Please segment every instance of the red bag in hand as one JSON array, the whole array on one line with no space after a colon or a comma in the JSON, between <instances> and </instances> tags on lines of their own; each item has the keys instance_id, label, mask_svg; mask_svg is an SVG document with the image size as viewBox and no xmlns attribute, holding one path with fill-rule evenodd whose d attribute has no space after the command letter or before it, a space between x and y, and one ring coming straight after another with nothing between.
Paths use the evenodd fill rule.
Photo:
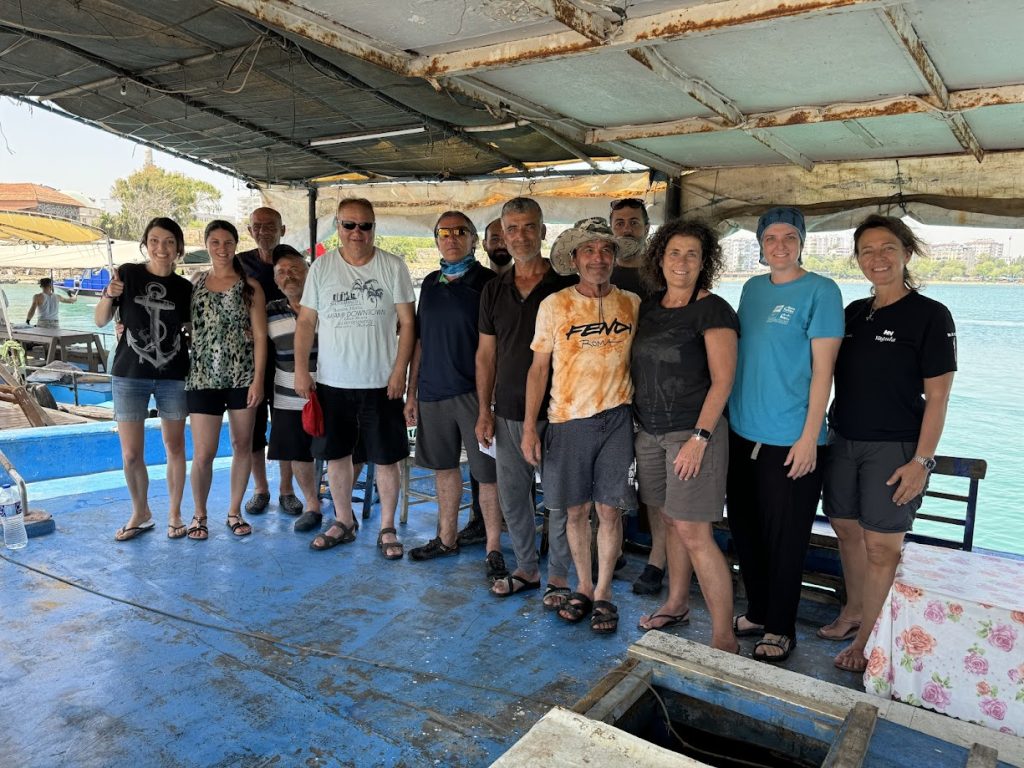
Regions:
<instances>
[{"instance_id":1,"label":"red bag in hand","mask_svg":"<svg viewBox=\"0 0 1024 768\"><path fill-rule=\"evenodd\" d=\"M313 437L323 437L325 434L325 427L323 413L316 394L315 390L311 390L309 394L309 398L302 410L302 426L305 432Z\"/></svg>"}]
</instances>

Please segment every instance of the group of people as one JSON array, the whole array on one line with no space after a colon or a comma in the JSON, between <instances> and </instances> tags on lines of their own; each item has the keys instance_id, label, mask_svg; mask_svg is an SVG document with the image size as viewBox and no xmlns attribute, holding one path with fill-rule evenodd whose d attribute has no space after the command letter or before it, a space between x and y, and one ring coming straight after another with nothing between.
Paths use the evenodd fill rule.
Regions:
<instances>
[{"instance_id":1,"label":"group of people","mask_svg":"<svg viewBox=\"0 0 1024 768\"><path fill-rule=\"evenodd\" d=\"M227 525L236 536L252 533L240 507L251 471L256 490L244 509L256 515L270 504L264 457L281 461L280 510L297 516L295 531L318 531L310 546L319 551L355 541L358 528L349 499L363 462L374 462L382 509L376 546L387 560L405 556L394 524L401 462L409 456L408 426L416 426L415 462L437 473L437 536L408 550L414 561L458 555L463 450L477 486L490 593L502 598L542 587L536 540L535 476L539 473L549 517L549 554L543 604L569 623L589 618L592 631L609 634L619 627L611 580L622 555L622 511L644 509L652 534L651 556L633 591L656 595L668 574L668 597L638 625L657 630L689 622L689 582L695 572L711 616L713 647L738 653L738 637L755 636L754 658L782 662L794 651L803 561L820 498L837 534L849 596L837 619L817 632L822 638L853 641L834 660L841 669L864 670L863 648L895 573L904 534L910 528L934 462L956 364L955 329L947 308L921 295L906 265L923 247L903 221L878 214L865 218L854 234L854 256L873 291L844 310L838 285L801 267L805 220L796 208L772 208L758 222L757 237L768 272L745 283L737 311L712 292L724 262L716 231L700 220L667 221L648 240L649 216L641 199L616 200L608 218L583 219L557 237L547 259L540 250L546 234L541 207L530 197L509 200L480 237L472 220L460 211L445 211L433 227L441 267L423 280L418 305L406 263L375 246L375 213L369 200L348 197L337 205L339 247L308 265L300 254L279 242L286 229L277 211L261 207L249 219L257 250L236 255L237 233L229 222L212 221L204 233L213 266L191 283L173 273L184 246L180 228L171 219L153 219L142 237L149 261L119 268L95 313L101 326L117 312L123 328L113 366L115 408L133 510L115 538L127 540L155 527L148 503L142 424L150 395L155 395L168 456L169 538L205 539L212 463L225 410L229 413L233 459ZM747 598L746 613L733 617L732 575L711 530L726 509ZM183 524L184 419L192 414L194 518ZM335 517L323 531L313 457L325 461ZM323 412L324 435L315 439L301 430L301 410L313 393ZM503 521L516 559L509 569L500 548ZM264 452L267 409L272 409L269 452ZM490 267L476 259L481 239ZM835 393L826 430L826 410L834 380Z\"/></svg>"}]
</instances>

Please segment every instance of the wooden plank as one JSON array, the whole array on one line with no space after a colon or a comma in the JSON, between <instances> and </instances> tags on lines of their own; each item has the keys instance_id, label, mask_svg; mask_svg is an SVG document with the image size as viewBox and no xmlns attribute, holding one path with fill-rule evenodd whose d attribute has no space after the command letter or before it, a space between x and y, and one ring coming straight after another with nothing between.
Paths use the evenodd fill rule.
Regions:
<instances>
[{"instance_id":1,"label":"wooden plank","mask_svg":"<svg viewBox=\"0 0 1024 768\"><path fill-rule=\"evenodd\" d=\"M864 702L857 702L844 720L837 737L822 764L822 768L862 768L878 717L878 708Z\"/></svg>"},{"instance_id":2,"label":"wooden plank","mask_svg":"<svg viewBox=\"0 0 1024 768\"><path fill-rule=\"evenodd\" d=\"M996 768L998 761L998 751L991 747L978 743L974 743L969 753L965 768Z\"/></svg>"}]
</instances>

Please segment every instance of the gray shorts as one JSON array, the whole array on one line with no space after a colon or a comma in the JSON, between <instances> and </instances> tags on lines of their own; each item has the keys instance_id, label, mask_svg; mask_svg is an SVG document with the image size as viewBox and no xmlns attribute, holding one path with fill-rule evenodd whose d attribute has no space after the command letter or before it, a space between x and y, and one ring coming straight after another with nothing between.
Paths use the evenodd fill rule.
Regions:
<instances>
[{"instance_id":1,"label":"gray shorts","mask_svg":"<svg viewBox=\"0 0 1024 768\"><path fill-rule=\"evenodd\" d=\"M479 483L495 483L497 478L494 458L480 452L475 433L475 427L478 416L478 398L474 392L435 402L419 401L418 406L419 414L416 438L415 459L417 465L426 469L439 470L456 469L460 466L461 450L465 448L471 472Z\"/></svg>"},{"instance_id":2,"label":"gray shorts","mask_svg":"<svg viewBox=\"0 0 1024 768\"><path fill-rule=\"evenodd\" d=\"M823 469L823 510L829 518L857 520L863 529L881 533L902 533L911 530L915 514L922 504L923 493L900 507L892 501L896 488L885 483L897 468L909 462L916 453L916 442L887 442L847 440L834 431L830 431Z\"/></svg>"},{"instance_id":3,"label":"gray shorts","mask_svg":"<svg viewBox=\"0 0 1024 768\"><path fill-rule=\"evenodd\" d=\"M640 500L649 506L662 508L667 516L675 520L690 522L716 522L723 519L728 467L728 425L722 417L706 446L698 475L685 481L680 480L674 469L674 461L682 445L690 439L693 430L686 430L654 435L641 430L636 436L635 445Z\"/></svg>"},{"instance_id":4,"label":"gray shorts","mask_svg":"<svg viewBox=\"0 0 1024 768\"><path fill-rule=\"evenodd\" d=\"M633 425L630 405L623 405L585 418L559 423L549 423L545 436L545 446L542 473L545 503L548 508L562 510L592 501L621 509L630 509L636 506L635 492L628 476L633 460Z\"/></svg>"}]
</instances>

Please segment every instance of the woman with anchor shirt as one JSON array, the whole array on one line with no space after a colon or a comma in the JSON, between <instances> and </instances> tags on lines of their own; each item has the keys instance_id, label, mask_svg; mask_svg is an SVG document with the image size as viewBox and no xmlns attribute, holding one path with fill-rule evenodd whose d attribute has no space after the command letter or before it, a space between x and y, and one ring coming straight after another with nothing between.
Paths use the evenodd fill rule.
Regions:
<instances>
[{"instance_id":1,"label":"woman with anchor shirt","mask_svg":"<svg viewBox=\"0 0 1024 768\"><path fill-rule=\"evenodd\" d=\"M188 280L174 273L175 261L184 254L184 237L180 226L172 219L159 217L151 220L144 230L140 245L148 255L148 262L121 265L103 292L94 314L96 326L105 327L117 312L124 329L117 344L112 370L112 384L115 418L118 424L124 471L132 505L131 517L115 534L115 541L127 541L154 529L155 523L148 501L149 480L144 458L144 421L149 415L150 396L155 398L167 457L168 513L168 538L183 538L186 532L180 509L184 486L186 465L184 441L185 420L188 414L185 392L185 379L190 365L185 330L190 320L192 286Z\"/></svg>"}]
</instances>

